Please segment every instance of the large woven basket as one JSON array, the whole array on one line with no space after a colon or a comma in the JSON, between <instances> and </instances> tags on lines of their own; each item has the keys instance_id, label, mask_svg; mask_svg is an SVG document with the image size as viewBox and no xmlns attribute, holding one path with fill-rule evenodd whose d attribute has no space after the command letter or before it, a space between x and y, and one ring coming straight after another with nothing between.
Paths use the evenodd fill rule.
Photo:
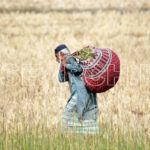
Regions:
<instances>
[{"instance_id":1,"label":"large woven basket","mask_svg":"<svg viewBox=\"0 0 150 150\"><path fill-rule=\"evenodd\" d=\"M92 58L85 59L83 60L77 59L78 62L81 66L83 70L81 77L82 77L85 84L88 89L95 93L99 93L104 92L115 86L119 78L120 72L120 62L119 58L115 52L108 48L96 48L91 46L87 46L87 48L91 49L94 53L94 57ZM76 55L78 51L75 52L70 55L74 56Z\"/></svg>"}]
</instances>

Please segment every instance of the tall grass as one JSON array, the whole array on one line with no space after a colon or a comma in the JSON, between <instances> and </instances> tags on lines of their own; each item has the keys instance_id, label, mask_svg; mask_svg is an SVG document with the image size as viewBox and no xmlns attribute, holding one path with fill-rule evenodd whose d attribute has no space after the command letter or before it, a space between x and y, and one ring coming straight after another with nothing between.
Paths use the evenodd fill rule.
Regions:
<instances>
[{"instance_id":1,"label":"tall grass","mask_svg":"<svg viewBox=\"0 0 150 150\"><path fill-rule=\"evenodd\" d=\"M94 14L89 12L67 13L60 13L56 12L46 13L22 13L16 12L4 13L0 13L0 95L0 149L67 149L71 148L82 149L130 149L149 149L150 133L150 84L149 80L150 60L149 56L150 42L150 17L149 12L143 12L135 11L128 13L121 14L115 11L106 12L98 11ZM70 93L67 83L59 83L57 75L59 66L55 60L54 49L60 43L65 43L72 52L89 45L102 48L112 48L118 55L121 62L121 73L119 81L114 88L105 93L97 94L97 98L99 111L98 116L98 120L101 132L101 136L94 139L91 137L82 137L74 136L68 137L60 133L59 128L54 127L61 121L61 114L68 100ZM145 2L144 0L140 2L136 1L135 7L139 6L143 7ZM9 1L4 1L0 5L4 5ZM15 2L11 7L18 7Z\"/></svg>"},{"instance_id":2,"label":"tall grass","mask_svg":"<svg viewBox=\"0 0 150 150\"><path fill-rule=\"evenodd\" d=\"M112 124L106 124L105 128L103 128L100 124L101 132L100 130L100 135L90 135L76 134L72 134L62 133L61 130L61 126L59 122L57 128L50 129L45 127L44 123L40 129L39 126L28 128L24 126L23 130L21 129L16 125L16 129L12 131L9 135L7 131L8 130L3 129L5 130L0 138L0 149L5 150L3 149L20 150L73 150L101 150L99 149L106 150L149 150L150 146L149 139L145 132L139 134L139 132L133 133L131 132L129 128L127 129L121 128L123 127L118 128L114 128Z\"/></svg>"}]
</instances>

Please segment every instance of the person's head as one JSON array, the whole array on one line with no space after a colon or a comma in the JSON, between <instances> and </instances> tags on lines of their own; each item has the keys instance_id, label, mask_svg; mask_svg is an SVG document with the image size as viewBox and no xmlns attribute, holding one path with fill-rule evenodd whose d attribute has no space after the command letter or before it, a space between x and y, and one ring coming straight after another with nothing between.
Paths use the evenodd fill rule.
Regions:
<instances>
[{"instance_id":1,"label":"person's head","mask_svg":"<svg viewBox=\"0 0 150 150\"><path fill-rule=\"evenodd\" d=\"M62 44L58 46L57 46L55 50L56 61L60 63L62 58L66 55L70 54L70 52L66 45Z\"/></svg>"}]
</instances>

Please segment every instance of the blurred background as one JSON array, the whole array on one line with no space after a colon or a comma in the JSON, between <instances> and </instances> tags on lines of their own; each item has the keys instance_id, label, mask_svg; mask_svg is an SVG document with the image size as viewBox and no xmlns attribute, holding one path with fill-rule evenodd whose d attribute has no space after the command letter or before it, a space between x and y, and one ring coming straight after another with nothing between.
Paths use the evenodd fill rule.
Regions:
<instances>
[{"instance_id":1,"label":"blurred background","mask_svg":"<svg viewBox=\"0 0 150 150\"><path fill-rule=\"evenodd\" d=\"M102 8L109 9L113 9L111 8L120 9L148 9L150 8L150 4L149 1L145 0L136 1L136 0L129 1L125 0L119 1L121 0L107 0L109 1L101 0L95 0L94 2L90 0L69 0L63 0L65 1L57 0L10 0L1 0L1 2L0 6L1 10L6 9L6 10L25 9L29 10L30 9L39 9L43 11L45 10L56 9L92 9L99 8L104 9Z\"/></svg>"},{"instance_id":2,"label":"blurred background","mask_svg":"<svg viewBox=\"0 0 150 150\"><path fill-rule=\"evenodd\" d=\"M71 51L73 52L89 45L101 48L109 48L115 51L119 56L121 63L121 73L119 81L115 87L107 92L102 94L98 94L98 104L99 110L98 121L105 129L105 123L113 122L114 127L119 126L125 127L129 126L132 131L138 132L142 131L143 126L146 134L150 132L150 73L150 1L144 0L133 0L129 1L125 0L97 0L93 1L89 0L27 0L0 0L0 88L0 129L7 128L8 131L12 131L16 124L21 127L25 125L30 126L40 125L43 122L47 128L57 127L57 123L61 120L61 114L69 98L70 94L69 88L67 82L63 83L58 83L58 71L59 65L56 61L54 53L54 49L60 44L66 44Z\"/></svg>"}]
</instances>

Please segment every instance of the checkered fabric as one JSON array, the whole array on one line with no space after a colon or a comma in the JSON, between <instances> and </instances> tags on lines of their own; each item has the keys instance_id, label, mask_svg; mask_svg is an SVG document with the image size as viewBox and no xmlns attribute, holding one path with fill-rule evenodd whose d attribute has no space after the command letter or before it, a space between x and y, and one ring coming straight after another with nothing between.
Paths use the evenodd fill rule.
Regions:
<instances>
[{"instance_id":1,"label":"checkered fabric","mask_svg":"<svg viewBox=\"0 0 150 150\"><path fill-rule=\"evenodd\" d=\"M76 108L76 104L77 96L73 96L72 98L67 104L62 114L62 115L61 132L64 133L77 133L95 135L99 135L100 133L99 128L96 122L96 120L82 120L80 124L80 122L77 117Z\"/></svg>"}]
</instances>

